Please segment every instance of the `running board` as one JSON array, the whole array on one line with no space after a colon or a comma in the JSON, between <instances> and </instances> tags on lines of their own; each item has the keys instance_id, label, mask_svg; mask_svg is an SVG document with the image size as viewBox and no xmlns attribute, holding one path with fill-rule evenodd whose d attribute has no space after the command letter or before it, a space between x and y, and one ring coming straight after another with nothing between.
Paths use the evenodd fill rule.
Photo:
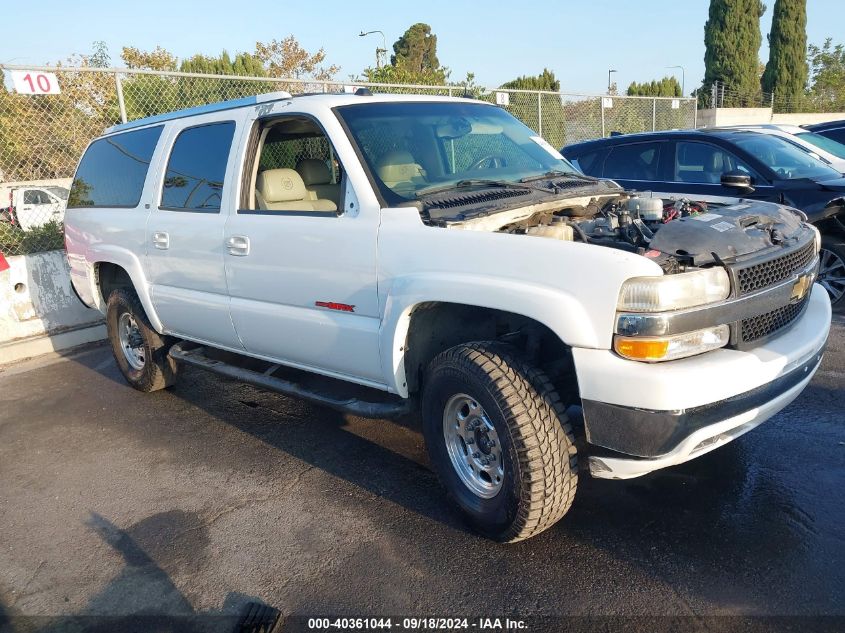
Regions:
<instances>
[{"instance_id":1,"label":"running board","mask_svg":"<svg viewBox=\"0 0 845 633\"><path fill-rule=\"evenodd\" d=\"M272 376L281 366L266 362L267 369L263 372L250 369L209 357L208 348L201 346L186 348L194 343L177 343L172 346L168 355L178 362L187 364L219 374L223 376L261 388L302 399L356 416L377 419L401 417L411 412L410 400L384 393L384 401L377 401L381 393L374 389L355 386L336 379L325 378L324 383L328 385L341 383L347 391L351 388L374 393L374 402L355 397L339 397L329 393L330 389L324 390L311 389L292 381ZM244 358L252 363L256 360Z\"/></svg>"}]
</instances>

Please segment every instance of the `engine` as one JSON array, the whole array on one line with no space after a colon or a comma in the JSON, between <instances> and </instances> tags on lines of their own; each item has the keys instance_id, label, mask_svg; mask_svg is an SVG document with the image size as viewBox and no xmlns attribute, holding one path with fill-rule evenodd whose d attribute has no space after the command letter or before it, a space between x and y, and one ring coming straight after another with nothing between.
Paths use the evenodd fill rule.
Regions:
<instances>
[{"instance_id":1,"label":"engine","mask_svg":"<svg viewBox=\"0 0 845 633\"><path fill-rule=\"evenodd\" d=\"M506 232L576 241L634 252L653 259L668 273L680 272L688 268L728 263L762 251L792 244L801 239L808 229L802 225L803 217L800 212L780 205L749 200L741 200L733 204L707 203L684 198L664 200L656 198L621 195L611 199L582 206L541 213L500 229Z\"/></svg>"}]
</instances>

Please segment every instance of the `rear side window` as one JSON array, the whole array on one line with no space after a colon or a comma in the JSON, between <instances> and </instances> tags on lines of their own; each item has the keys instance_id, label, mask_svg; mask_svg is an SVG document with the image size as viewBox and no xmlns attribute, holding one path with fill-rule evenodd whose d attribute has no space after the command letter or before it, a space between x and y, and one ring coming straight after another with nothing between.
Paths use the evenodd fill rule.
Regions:
<instances>
[{"instance_id":1,"label":"rear side window","mask_svg":"<svg viewBox=\"0 0 845 633\"><path fill-rule=\"evenodd\" d=\"M601 178L604 159L608 151L604 149L599 149L582 153L570 160L585 174Z\"/></svg>"},{"instance_id":2,"label":"rear side window","mask_svg":"<svg viewBox=\"0 0 845 633\"><path fill-rule=\"evenodd\" d=\"M840 143L845 144L845 128L835 128L817 132L822 135L832 139Z\"/></svg>"},{"instance_id":3,"label":"rear side window","mask_svg":"<svg viewBox=\"0 0 845 633\"><path fill-rule=\"evenodd\" d=\"M658 179L658 169L660 149L660 142L646 142L633 144L616 146L612 149L604 164L604 177L614 179L645 180L652 181Z\"/></svg>"},{"instance_id":4,"label":"rear side window","mask_svg":"<svg viewBox=\"0 0 845 633\"><path fill-rule=\"evenodd\" d=\"M68 208L96 207L115 207L134 208L139 204L144 184L152 156L162 131L162 125L123 133L96 140L89 146L82 159L73 181L67 205Z\"/></svg>"},{"instance_id":5,"label":"rear side window","mask_svg":"<svg viewBox=\"0 0 845 633\"><path fill-rule=\"evenodd\" d=\"M178 136L173 146L168 162L161 199L160 208L177 211L220 212L225 173L235 129L235 123L231 121L206 125L185 129Z\"/></svg>"}]
</instances>

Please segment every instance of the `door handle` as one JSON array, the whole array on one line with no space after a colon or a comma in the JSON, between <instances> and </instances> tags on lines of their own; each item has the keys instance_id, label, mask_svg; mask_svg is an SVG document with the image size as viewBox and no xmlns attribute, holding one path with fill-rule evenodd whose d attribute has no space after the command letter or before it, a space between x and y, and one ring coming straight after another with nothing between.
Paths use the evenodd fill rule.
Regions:
<instances>
[{"instance_id":1,"label":"door handle","mask_svg":"<svg viewBox=\"0 0 845 633\"><path fill-rule=\"evenodd\" d=\"M165 250L169 248L169 234L166 232L154 232L152 236L152 241L154 246L158 249Z\"/></svg>"},{"instance_id":2,"label":"door handle","mask_svg":"<svg viewBox=\"0 0 845 633\"><path fill-rule=\"evenodd\" d=\"M250 249L250 242L247 236L233 235L226 239L226 247L229 254L235 256L248 256Z\"/></svg>"}]
</instances>

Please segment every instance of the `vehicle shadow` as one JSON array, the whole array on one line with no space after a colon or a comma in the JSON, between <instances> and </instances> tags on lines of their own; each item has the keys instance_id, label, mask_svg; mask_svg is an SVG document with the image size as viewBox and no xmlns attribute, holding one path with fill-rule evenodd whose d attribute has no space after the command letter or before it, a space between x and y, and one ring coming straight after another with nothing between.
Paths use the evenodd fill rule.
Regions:
<instances>
[{"instance_id":1,"label":"vehicle shadow","mask_svg":"<svg viewBox=\"0 0 845 633\"><path fill-rule=\"evenodd\" d=\"M123 558L123 569L113 578L76 613L57 616L29 616L6 611L0 603L0 633L63 633L166 632L175 631L190 633L252 633L260 629L241 626L248 611L263 603L257 598L232 592L225 597L222 608L208 611L197 611L179 590L169 576L133 537L132 533L144 533L152 522L158 531L163 527L161 517L152 516L126 529L120 529L109 520L95 512L90 512L86 525ZM262 610L272 617L274 609L268 607Z\"/></svg>"}]
</instances>

